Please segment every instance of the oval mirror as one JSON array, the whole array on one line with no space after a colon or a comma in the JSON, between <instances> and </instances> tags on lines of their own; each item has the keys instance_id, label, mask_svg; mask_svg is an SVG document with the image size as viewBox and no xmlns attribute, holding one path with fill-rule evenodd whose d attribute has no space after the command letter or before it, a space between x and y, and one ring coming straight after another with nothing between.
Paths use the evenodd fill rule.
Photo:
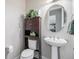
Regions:
<instances>
[{"instance_id":1,"label":"oval mirror","mask_svg":"<svg viewBox=\"0 0 79 59\"><path fill-rule=\"evenodd\" d=\"M48 29L53 32L57 32L61 30L64 26L65 20L65 12L64 7L63 7L60 5L54 5L50 7L47 12L48 25Z\"/></svg>"}]
</instances>

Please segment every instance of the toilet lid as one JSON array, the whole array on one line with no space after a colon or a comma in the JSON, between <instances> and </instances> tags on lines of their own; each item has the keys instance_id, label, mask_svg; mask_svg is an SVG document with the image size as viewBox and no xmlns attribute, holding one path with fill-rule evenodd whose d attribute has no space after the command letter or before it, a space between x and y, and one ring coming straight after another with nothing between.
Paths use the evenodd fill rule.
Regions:
<instances>
[{"instance_id":1,"label":"toilet lid","mask_svg":"<svg viewBox=\"0 0 79 59\"><path fill-rule=\"evenodd\" d=\"M23 57L28 57L33 55L34 54L34 50L28 49L27 49L23 51L21 55Z\"/></svg>"}]
</instances>

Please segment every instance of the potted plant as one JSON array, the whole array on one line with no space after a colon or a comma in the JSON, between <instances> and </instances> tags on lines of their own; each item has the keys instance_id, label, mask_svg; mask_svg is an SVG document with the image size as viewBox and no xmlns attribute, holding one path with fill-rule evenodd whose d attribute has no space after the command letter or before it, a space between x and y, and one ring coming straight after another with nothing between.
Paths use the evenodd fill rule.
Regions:
<instances>
[{"instance_id":1,"label":"potted plant","mask_svg":"<svg viewBox=\"0 0 79 59\"><path fill-rule=\"evenodd\" d=\"M37 16L38 16L38 12L32 9L26 14L26 18L31 20L33 18Z\"/></svg>"}]
</instances>

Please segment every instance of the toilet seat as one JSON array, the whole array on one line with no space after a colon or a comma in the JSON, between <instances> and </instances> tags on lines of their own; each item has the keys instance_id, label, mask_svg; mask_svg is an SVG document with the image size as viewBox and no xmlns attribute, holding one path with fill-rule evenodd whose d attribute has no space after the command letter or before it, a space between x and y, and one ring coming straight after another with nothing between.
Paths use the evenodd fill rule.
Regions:
<instances>
[{"instance_id":1,"label":"toilet seat","mask_svg":"<svg viewBox=\"0 0 79 59\"><path fill-rule=\"evenodd\" d=\"M34 50L30 49L26 49L22 52L21 56L26 58L34 55Z\"/></svg>"}]
</instances>

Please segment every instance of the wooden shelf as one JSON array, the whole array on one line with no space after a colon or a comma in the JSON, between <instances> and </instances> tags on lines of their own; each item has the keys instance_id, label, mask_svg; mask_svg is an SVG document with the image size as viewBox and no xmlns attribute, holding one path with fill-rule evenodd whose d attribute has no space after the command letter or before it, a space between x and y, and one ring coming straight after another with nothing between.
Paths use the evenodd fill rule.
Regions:
<instances>
[{"instance_id":1,"label":"wooden shelf","mask_svg":"<svg viewBox=\"0 0 79 59\"><path fill-rule=\"evenodd\" d=\"M25 33L24 32L25 44L26 49L28 46L28 39L33 40L37 40L37 50L36 48L35 53L36 53L33 59L41 59L41 45L40 32L40 17L35 17L31 19L30 20L26 18L24 23L24 27ZM36 32L35 33L36 36L30 36L31 31L32 32ZM37 55L38 53L38 57L36 57Z\"/></svg>"},{"instance_id":2,"label":"wooden shelf","mask_svg":"<svg viewBox=\"0 0 79 59\"><path fill-rule=\"evenodd\" d=\"M31 36L25 35L25 38L32 38L30 39L35 40L39 39L39 37L33 36Z\"/></svg>"}]
</instances>

